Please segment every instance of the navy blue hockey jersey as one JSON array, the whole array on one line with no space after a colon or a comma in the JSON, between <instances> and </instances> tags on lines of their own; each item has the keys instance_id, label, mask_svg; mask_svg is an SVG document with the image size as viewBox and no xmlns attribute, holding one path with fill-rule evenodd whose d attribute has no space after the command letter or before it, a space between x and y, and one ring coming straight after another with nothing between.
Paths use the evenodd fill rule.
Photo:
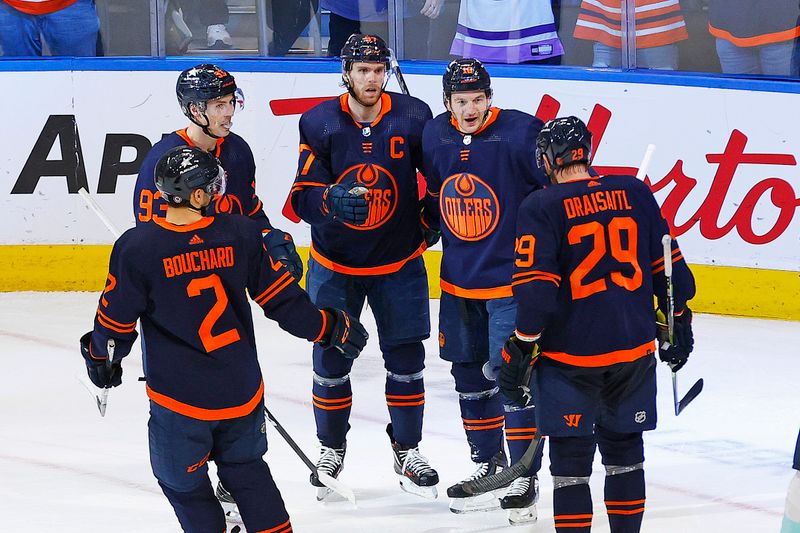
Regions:
<instances>
[{"instance_id":1,"label":"navy blue hockey jersey","mask_svg":"<svg viewBox=\"0 0 800 533\"><path fill-rule=\"evenodd\" d=\"M653 296L657 296L665 309L666 288L662 239L670 230L649 187L632 176L609 175L562 183L533 193L521 204L518 219L514 284L514 296L518 304L516 327L519 334L532 336L542 332L541 343L543 355L570 365L596 367L631 361L655 352L655 319ZM673 278L676 310L682 310L695 292L694 279L680 252L677 241L672 240Z\"/></svg>"},{"instance_id":2,"label":"navy blue hockey jersey","mask_svg":"<svg viewBox=\"0 0 800 533\"><path fill-rule=\"evenodd\" d=\"M127 231L116 241L112 251L106 287L101 297L95 319L92 340L93 353L104 357L108 338L116 339L115 359L127 355L136 336L135 325L140 317L146 346L147 394L156 403L186 416L206 420L234 418L251 412L263 398L263 381L257 357L251 310L245 291L262 307L266 316L278 322L283 329L296 336L316 341L323 335L325 318L284 267L272 261L264 250L258 223L241 216L205 217L192 224L180 226L171 224L160 218Z\"/></svg>"},{"instance_id":3,"label":"navy blue hockey jersey","mask_svg":"<svg viewBox=\"0 0 800 533\"><path fill-rule=\"evenodd\" d=\"M388 274L397 271L409 260L420 255L425 248L420 227L420 207L416 171L422 167L422 133L424 125L432 116L429 107L419 99L397 93L383 93L380 115L370 124L359 124L350 113L348 105L349 94L345 93L337 99L323 102L303 114L300 120L300 150L298 171L289 198L292 207L299 216L311 225L312 242L310 253L320 264L334 271L356 275ZM368 221L361 225L350 225L335 221L323 207L323 194L326 186L336 183L351 185L356 182L367 188L366 198L369 203Z\"/></svg>"},{"instance_id":4,"label":"navy blue hockey jersey","mask_svg":"<svg viewBox=\"0 0 800 533\"><path fill-rule=\"evenodd\" d=\"M424 171L427 181L425 204L425 222L442 230L443 253L440 284L443 291L458 296L476 299L511 297L517 210L526 196L546 183L546 177L535 163L535 142L543 123L538 119L521 111L491 108L489 117L481 129L470 135L460 133L448 112L441 114L427 124L423 133Z\"/></svg>"},{"instance_id":5,"label":"navy blue hockey jersey","mask_svg":"<svg viewBox=\"0 0 800 533\"><path fill-rule=\"evenodd\" d=\"M227 137L218 139L216 149L213 153L218 159L227 176L226 195L215 198L209 208L207 214L243 214L257 221L262 230L273 228L263 210L262 203L256 194L255 183L255 164L252 152L246 141L234 133L230 133ZM167 205L156 188L154 180L154 170L159 159L172 148L183 145L194 146L184 129L169 134L153 146L144 159L138 175L133 198L133 207L135 222L139 225L153 220L164 219Z\"/></svg>"}]
</instances>

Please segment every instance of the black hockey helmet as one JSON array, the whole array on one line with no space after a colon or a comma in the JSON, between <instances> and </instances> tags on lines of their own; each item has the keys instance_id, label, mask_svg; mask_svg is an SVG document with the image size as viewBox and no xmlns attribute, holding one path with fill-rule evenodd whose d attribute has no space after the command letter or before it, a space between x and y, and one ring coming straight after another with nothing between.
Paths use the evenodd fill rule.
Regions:
<instances>
[{"instance_id":1,"label":"black hockey helmet","mask_svg":"<svg viewBox=\"0 0 800 533\"><path fill-rule=\"evenodd\" d=\"M213 64L202 64L185 70L179 75L176 86L176 94L183 113L193 122L205 129L206 125L197 122L191 112L190 105L195 104L201 113L205 112L207 102L214 99L236 93L238 104L239 100L239 92L234 77L227 71Z\"/></svg>"},{"instance_id":2,"label":"black hockey helmet","mask_svg":"<svg viewBox=\"0 0 800 533\"><path fill-rule=\"evenodd\" d=\"M576 117L570 116L553 119L547 122L539 133L536 142L536 160L539 167L544 169L543 157L546 155L552 169L557 170L575 163L583 163L588 165L591 159L592 141L592 135L583 121Z\"/></svg>"},{"instance_id":3,"label":"black hockey helmet","mask_svg":"<svg viewBox=\"0 0 800 533\"><path fill-rule=\"evenodd\" d=\"M380 36L366 34L354 33L348 38L341 51L342 69L343 73L349 72L354 62L381 63L385 65L387 73L390 69L390 61L391 53L384 40Z\"/></svg>"},{"instance_id":4,"label":"black hockey helmet","mask_svg":"<svg viewBox=\"0 0 800 533\"><path fill-rule=\"evenodd\" d=\"M490 75L480 60L472 58L464 58L451 61L447 67L442 80L445 99L449 98L451 94L455 92L482 91L486 93L487 98L491 98L492 94Z\"/></svg>"},{"instance_id":5,"label":"black hockey helmet","mask_svg":"<svg viewBox=\"0 0 800 533\"><path fill-rule=\"evenodd\" d=\"M178 206L188 202L192 192L196 189L202 189L210 195L223 195L225 191L225 173L216 157L206 151L199 148L183 145L171 149L160 158L155 167L155 185L165 199L172 205Z\"/></svg>"}]
</instances>

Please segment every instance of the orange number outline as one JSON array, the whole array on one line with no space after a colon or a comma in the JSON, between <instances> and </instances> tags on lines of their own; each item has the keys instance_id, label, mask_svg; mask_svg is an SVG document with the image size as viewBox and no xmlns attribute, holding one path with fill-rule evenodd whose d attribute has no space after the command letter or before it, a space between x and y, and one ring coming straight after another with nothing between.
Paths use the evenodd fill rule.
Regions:
<instances>
[{"instance_id":1,"label":"orange number outline","mask_svg":"<svg viewBox=\"0 0 800 533\"><path fill-rule=\"evenodd\" d=\"M229 301L220 278L216 273L205 277L192 279L187 287L187 294L191 297L199 296L202 291L208 289L214 289L216 301L201 323L197 333L207 353L231 344L241 339L238 330L233 328L216 335L211 332L217 320L221 317L228 305Z\"/></svg>"},{"instance_id":2,"label":"orange number outline","mask_svg":"<svg viewBox=\"0 0 800 533\"><path fill-rule=\"evenodd\" d=\"M518 257L515 260L515 266L519 268L528 268L532 266L534 262L534 257L535 237L529 234L528 235L524 235L516 239L515 251ZM527 258L522 258L518 256L527 256Z\"/></svg>"},{"instance_id":3,"label":"orange number outline","mask_svg":"<svg viewBox=\"0 0 800 533\"><path fill-rule=\"evenodd\" d=\"M627 217L614 217L606 228L598 222L594 221L572 227L568 234L568 242L572 245L580 243L584 237L593 236L593 249L575 269L570 276L570 284L572 292L573 300L585 298L595 293L607 290L607 285L605 279L599 279L587 284L583 284L583 280L607 252L605 234L607 229L611 255L615 259L620 263L630 264L634 270L633 277L625 277L620 270L610 272L610 278L613 283L631 292L637 290L642 284L642 270L637 258L638 227L634 219ZM622 247L621 231L627 232L628 238L628 248Z\"/></svg>"}]
</instances>

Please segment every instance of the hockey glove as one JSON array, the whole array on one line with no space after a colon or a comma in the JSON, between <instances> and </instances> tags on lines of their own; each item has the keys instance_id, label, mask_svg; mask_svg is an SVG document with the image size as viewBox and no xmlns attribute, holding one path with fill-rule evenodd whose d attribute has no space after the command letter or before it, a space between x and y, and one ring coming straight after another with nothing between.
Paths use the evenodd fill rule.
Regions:
<instances>
[{"instance_id":1,"label":"hockey glove","mask_svg":"<svg viewBox=\"0 0 800 533\"><path fill-rule=\"evenodd\" d=\"M295 279L299 282L303 273L303 264L301 259L297 252L291 235L278 229L264 231L262 238L266 249L273 260L281 262Z\"/></svg>"},{"instance_id":2,"label":"hockey glove","mask_svg":"<svg viewBox=\"0 0 800 533\"><path fill-rule=\"evenodd\" d=\"M657 335L659 347L659 358L664 362L668 363L674 373L679 371L686 363L693 348L694 342L692 328L691 324L692 320L692 311L687 307L680 313L675 315L674 320L674 329L673 342L670 344L667 321L663 314L659 311L657 314Z\"/></svg>"},{"instance_id":3,"label":"hockey glove","mask_svg":"<svg viewBox=\"0 0 800 533\"><path fill-rule=\"evenodd\" d=\"M326 314L328 319L325 332L322 339L318 342L323 349L334 348L341 352L342 356L349 359L356 359L365 346L368 338L368 334L362 324L356 319L351 317L342 310L331 308L324 308L323 310Z\"/></svg>"},{"instance_id":4,"label":"hockey glove","mask_svg":"<svg viewBox=\"0 0 800 533\"><path fill-rule=\"evenodd\" d=\"M533 401L529 386L530 378L530 370L537 361L540 353L540 347L537 341L532 342L522 341L513 334L504 345L502 353L503 361L498 380L500 389L504 396L517 405L524 407L532 405Z\"/></svg>"},{"instance_id":5,"label":"hockey glove","mask_svg":"<svg viewBox=\"0 0 800 533\"><path fill-rule=\"evenodd\" d=\"M422 229L425 242L427 248L430 248L436 244L440 239L441 235L441 231L430 228L423 226Z\"/></svg>"},{"instance_id":6,"label":"hockey glove","mask_svg":"<svg viewBox=\"0 0 800 533\"><path fill-rule=\"evenodd\" d=\"M367 220L369 213L368 201L363 197L367 190L364 186L359 187L356 183L352 183L351 186L346 187L339 184L330 185L326 189L323 195L323 210L331 214L333 218L347 224L356 225L362 224Z\"/></svg>"},{"instance_id":7,"label":"hockey glove","mask_svg":"<svg viewBox=\"0 0 800 533\"><path fill-rule=\"evenodd\" d=\"M80 345L81 353L86 363L88 375L93 384L100 388L108 388L121 385L122 371L121 363L119 361L109 364L107 355L101 356L95 356L91 344L92 332L88 332L80 338Z\"/></svg>"}]
</instances>

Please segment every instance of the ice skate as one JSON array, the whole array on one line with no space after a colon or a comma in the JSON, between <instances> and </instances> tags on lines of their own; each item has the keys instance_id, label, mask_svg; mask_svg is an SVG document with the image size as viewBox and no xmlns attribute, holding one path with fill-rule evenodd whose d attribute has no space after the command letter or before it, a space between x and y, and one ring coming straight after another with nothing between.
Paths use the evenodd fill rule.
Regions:
<instances>
[{"instance_id":1,"label":"ice skate","mask_svg":"<svg viewBox=\"0 0 800 533\"><path fill-rule=\"evenodd\" d=\"M427 458L419 452L418 446L406 446L396 443L393 438L392 427L390 423L387 427L387 432L392 440L392 447L394 459L394 470L399 475L401 488L407 492L428 499L436 499L438 495L436 485L439 480L438 473L430 465Z\"/></svg>"},{"instance_id":2,"label":"ice skate","mask_svg":"<svg viewBox=\"0 0 800 533\"><path fill-rule=\"evenodd\" d=\"M471 475L447 489L447 494L450 499L450 511L457 514L464 513L489 511L500 508L499 496L505 492L505 488L498 490L476 495L465 492L463 486L465 482L472 481L491 475L507 467L507 462L504 450L501 450L486 462L476 463L477 468Z\"/></svg>"},{"instance_id":3,"label":"ice skate","mask_svg":"<svg viewBox=\"0 0 800 533\"><path fill-rule=\"evenodd\" d=\"M332 448L321 444L320 456L316 464L317 470L336 479L343 469L343 463L346 451L346 443L339 448ZM317 487L317 493L316 497L318 501L329 501L334 493L334 491L323 484L313 472L310 476L310 481L313 486Z\"/></svg>"},{"instance_id":4,"label":"ice skate","mask_svg":"<svg viewBox=\"0 0 800 533\"><path fill-rule=\"evenodd\" d=\"M233 497L222 484L219 480L216 489L215 494L222 507L225 514L226 523L230 528L230 533L239 532L244 532L242 520L235 501Z\"/></svg>"},{"instance_id":5,"label":"ice skate","mask_svg":"<svg viewBox=\"0 0 800 533\"><path fill-rule=\"evenodd\" d=\"M508 520L511 525L531 524L536 522L538 517L536 507L539 495L538 486L538 477L536 475L529 477L525 476L515 479L511 484L505 496L499 501L502 508L508 510Z\"/></svg>"}]
</instances>

